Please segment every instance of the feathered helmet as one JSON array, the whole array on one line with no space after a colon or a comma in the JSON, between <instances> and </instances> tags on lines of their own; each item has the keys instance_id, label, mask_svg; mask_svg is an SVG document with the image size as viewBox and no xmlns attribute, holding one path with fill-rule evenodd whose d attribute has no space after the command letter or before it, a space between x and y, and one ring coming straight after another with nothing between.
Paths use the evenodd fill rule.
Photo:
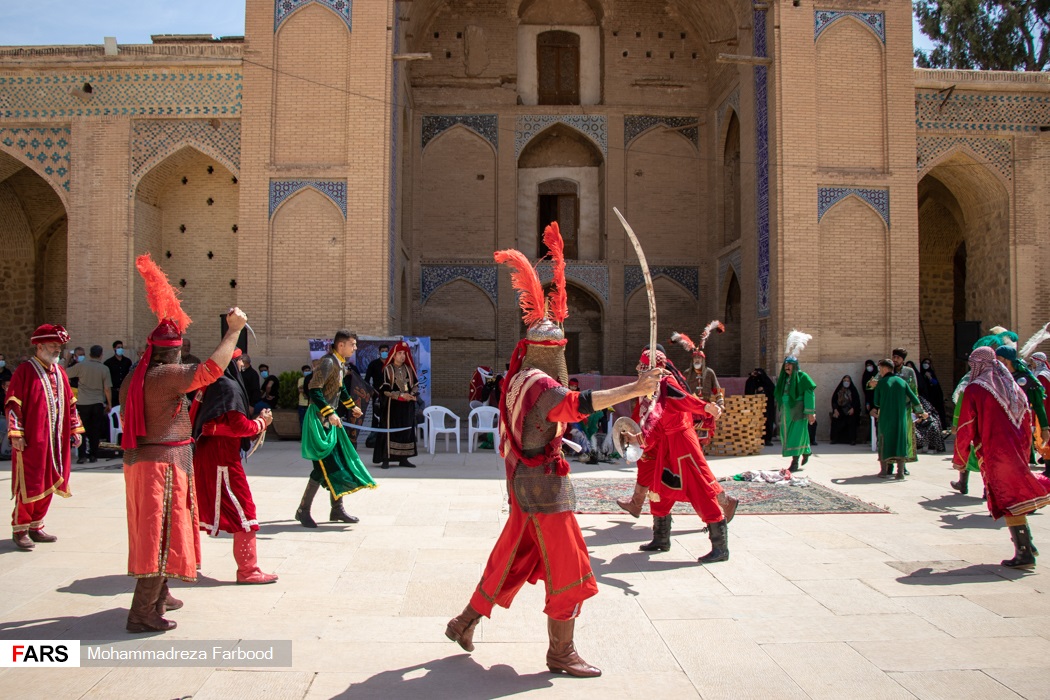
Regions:
<instances>
[{"instance_id":1,"label":"feathered helmet","mask_svg":"<svg viewBox=\"0 0 1050 700\"><path fill-rule=\"evenodd\" d=\"M527 328L526 336L518 345L512 358L509 375L515 374L520 367L524 353L529 345L548 346L564 346L566 341L562 324L568 315L565 268L564 245L557 222L553 222L544 229L543 240L549 250L553 265L553 282L549 295L545 295L538 273L526 256L518 250L510 249L494 252L494 258L497 263L506 264L512 268L511 282L518 295L518 301L523 313L523 321Z\"/></svg>"},{"instance_id":2,"label":"feathered helmet","mask_svg":"<svg viewBox=\"0 0 1050 700\"><path fill-rule=\"evenodd\" d=\"M1030 358L1038 345L1050 338L1050 323L1047 323L1028 339L1021 349L1019 355L1026 361Z\"/></svg>"},{"instance_id":3,"label":"feathered helmet","mask_svg":"<svg viewBox=\"0 0 1050 700\"><path fill-rule=\"evenodd\" d=\"M175 289L171 286L165 274L147 252L136 259L136 266L145 283L148 304L158 320L158 324L147 338L147 346L133 373L124 409L124 424L123 445L124 449L136 449L138 437L146 434L144 411L144 379L151 361L154 347L170 348L181 347L183 334L191 321L190 317L183 311Z\"/></svg>"},{"instance_id":4,"label":"feathered helmet","mask_svg":"<svg viewBox=\"0 0 1050 700\"><path fill-rule=\"evenodd\" d=\"M696 357L706 358L704 351L707 342L712 332L725 333L725 327L723 323L718 320L713 320L704 328L700 336L699 343L694 343L690 337L682 333L676 331L672 333L671 342L679 345Z\"/></svg>"},{"instance_id":5,"label":"feathered helmet","mask_svg":"<svg viewBox=\"0 0 1050 700\"><path fill-rule=\"evenodd\" d=\"M798 357L812 338L812 335L794 329L793 328L787 337L785 345L785 357L784 362L798 365Z\"/></svg>"}]
</instances>

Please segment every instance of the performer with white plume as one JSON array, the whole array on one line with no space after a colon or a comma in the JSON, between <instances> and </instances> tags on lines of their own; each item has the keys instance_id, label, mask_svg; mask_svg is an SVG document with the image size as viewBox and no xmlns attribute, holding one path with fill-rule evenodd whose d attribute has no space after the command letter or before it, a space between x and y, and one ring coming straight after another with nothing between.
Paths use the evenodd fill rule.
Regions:
<instances>
[{"instance_id":1,"label":"performer with white plume","mask_svg":"<svg viewBox=\"0 0 1050 700\"><path fill-rule=\"evenodd\" d=\"M783 456L792 458L790 471L795 472L800 469L799 460L801 455L803 466L807 463L811 453L808 424L816 423L815 404L815 383L809 375L800 370L798 357L808 342L812 339L811 335L793 329L788 335L785 347L785 357L776 385L774 396L779 408L780 434Z\"/></svg>"},{"instance_id":2,"label":"performer with white plume","mask_svg":"<svg viewBox=\"0 0 1050 700\"><path fill-rule=\"evenodd\" d=\"M1028 363L1037 380L1044 389L1044 410L1050 417L1050 364L1045 353L1041 352L1034 352L1035 348L1044 341L1050 339L1050 322L1041 328L1022 348L1021 354ZM1041 461L1044 465L1044 475L1050 476L1050 450L1045 447L1040 449Z\"/></svg>"},{"instance_id":3,"label":"performer with white plume","mask_svg":"<svg viewBox=\"0 0 1050 700\"><path fill-rule=\"evenodd\" d=\"M671 334L671 341L679 345L692 354L691 367L685 374L690 392L701 397L705 401L713 401L724 408L724 394L714 370L708 366L705 351L706 344L712 332L725 333L725 326L718 320L712 320L703 330L699 338L699 342L695 343L686 335L677 331Z\"/></svg>"}]
</instances>

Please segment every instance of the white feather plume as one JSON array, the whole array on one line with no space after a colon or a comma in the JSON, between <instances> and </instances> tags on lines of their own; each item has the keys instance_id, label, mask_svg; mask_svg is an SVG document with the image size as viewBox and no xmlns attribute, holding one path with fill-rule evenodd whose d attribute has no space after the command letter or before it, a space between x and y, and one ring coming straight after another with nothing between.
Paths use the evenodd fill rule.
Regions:
<instances>
[{"instance_id":1,"label":"white feather plume","mask_svg":"<svg viewBox=\"0 0 1050 700\"><path fill-rule=\"evenodd\" d=\"M798 357L801 352L812 338L812 335L793 329L788 335L785 346L785 357Z\"/></svg>"},{"instance_id":2,"label":"white feather plume","mask_svg":"<svg viewBox=\"0 0 1050 700\"><path fill-rule=\"evenodd\" d=\"M1026 362L1038 345L1046 340L1050 339L1050 323L1047 323L1026 341L1019 354Z\"/></svg>"},{"instance_id":3,"label":"white feather plume","mask_svg":"<svg viewBox=\"0 0 1050 700\"><path fill-rule=\"evenodd\" d=\"M717 319L712 321L703 329L698 346L701 350L705 348L707 340L709 339L710 335L713 331L724 332L724 325Z\"/></svg>"},{"instance_id":4,"label":"white feather plume","mask_svg":"<svg viewBox=\"0 0 1050 700\"><path fill-rule=\"evenodd\" d=\"M671 342L679 345L684 348L688 352L693 352L696 348L696 346L692 340L686 335L676 331L671 334Z\"/></svg>"}]
</instances>

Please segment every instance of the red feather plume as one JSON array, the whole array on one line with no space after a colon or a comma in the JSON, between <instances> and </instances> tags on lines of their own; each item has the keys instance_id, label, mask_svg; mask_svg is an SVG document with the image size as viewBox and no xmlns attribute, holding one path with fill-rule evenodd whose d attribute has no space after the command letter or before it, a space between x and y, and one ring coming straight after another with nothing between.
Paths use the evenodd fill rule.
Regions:
<instances>
[{"instance_id":1,"label":"red feather plume","mask_svg":"<svg viewBox=\"0 0 1050 700\"><path fill-rule=\"evenodd\" d=\"M148 252L136 258L136 266L145 283L148 304L160 322L168 318L179 327L180 332L184 332L192 321L182 308L175 289L169 282L165 273L152 259Z\"/></svg>"},{"instance_id":2,"label":"red feather plume","mask_svg":"<svg viewBox=\"0 0 1050 700\"><path fill-rule=\"evenodd\" d=\"M560 233L560 226L556 221L545 227L543 239L550 252L553 264L553 284L549 295L551 303L551 313L555 321L560 324L568 317L564 248L564 242Z\"/></svg>"},{"instance_id":3,"label":"red feather plume","mask_svg":"<svg viewBox=\"0 0 1050 700\"><path fill-rule=\"evenodd\" d=\"M679 345L689 352L693 352L696 348L695 343L685 334L676 331L672 333L671 342Z\"/></svg>"},{"instance_id":4,"label":"red feather plume","mask_svg":"<svg viewBox=\"0 0 1050 700\"><path fill-rule=\"evenodd\" d=\"M519 251L511 249L494 252L494 258L497 263L509 265L513 270L511 277L512 287L519 292L519 304L523 312L523 321L527 327L531 326L544 318L546 309L543 288L537 273L528 259Z\"/></svg>"},{"instance_id":5,"label":"red feather plume","mask_svg":"<svg viewBox=\"0 0 1050 700\"><path fill-rule=\"evenodd\" d=\"M719 333L724 333L725 329L724 324L717 320L713 320L705 327L701 334L698 348L703 349L706 345L706 343L712 331L715 331Z\"/></svg>"}]
</instances>

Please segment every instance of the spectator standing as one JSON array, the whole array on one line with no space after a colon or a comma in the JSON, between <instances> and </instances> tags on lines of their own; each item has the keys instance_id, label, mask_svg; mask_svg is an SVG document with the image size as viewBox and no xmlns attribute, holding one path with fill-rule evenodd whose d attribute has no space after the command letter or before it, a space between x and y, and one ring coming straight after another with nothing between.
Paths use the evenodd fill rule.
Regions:
<instances>
[{"instance_id":1,"label":"spectator standing","mask_svg":"<svg viewBox=\"0 0 1050 700\"><path fill-rule=\"evenodd\" d=\"M107 417L112 404L112 383L110 371L101 361L103 350L101 345L93 345L90 349L90 359L86 361L79 361L67 371L68 377L78 379L78 393L77 406L87 439L82 441L78 449L77 464L83 464L86 460L95 463L99 453L99 445L107 427Z\"/></svg>"},{"instance_id":2,"label":"spectator standing","mask_svg":"<svg viewBox=\"0 0 1050 700\"><path fill-rule=\"evenodd\" d=\"M132 365L131 360L126 357L122 341L118 340L112 344L114 354L103 363L109 370L111 378L111 393L114 406L119 404L119 391L121 385L130 372Z\"/></svg>"},{"instance_id":3,"label":"spectator standing","mask_svg":"<svg viewBox=\"0 0 1050 700\"><path fill-rule=\"evenodd\" d=\"M920 386L920 397L925 397L933 407L938 416L941 426L947 425L944 401L943 389L935 372L930 358L923 358L920 365L921 370L919 378Z\"/></svg>"},{"instance_id":4,"label":"spectator standing","mask_svg":"<svg viewBox=\"0 0 1050 700\"><path fill-rule=\"evenodd\" d=\"M764 368L755 368L745 382L745 395L764 395L766 400L764 442L766 446L771 446L776 420L776 401L774 397L775 385Z\"/></svg>"},{"instance_id":5,"label":"spectator standing","mask_svg":"<svg viewBox=\"0 0 1050 700\"><path fill-rule=\"evenodd\" d=\"M262 396L260 375L251 365L251 357L247 354L243 354L241 358L243 367L241 372L241 376L247 392L249 400L249 406L254 407L260 402Z\"/></svg>"},{"instance_id":6,"label":"spectator standing","mask_svg":"<svg viewBox=\"0 0 1050 700\"><path fill-rule=\"evenodd\" d=\"M382 396L379 390L383 383L383 366L389 356L389 345L383 344L378 347L379 355L376 359L371 361L366 369L365 381L375 390L372 400L372 415L371 424L373 428L379 428L380 405ZM374 448L377 438L377 432L370 432L365 443L366 447Z\"/></svg>"},{"instance_id":7,"label":"spectator standing","mask_svg":"<svg viewBox=\"0 0 1050 700\"><path fill-rule=\"evenodd\" d=\"M300 430L302 429L306 411L310 403L308 393L309 382L313 372L311 365L304 365L301 367L302 375L297 381L298 397L298 415Z\"/></svg>"},{"instance_id":8,"label":"spectator standing","mask_svg":"<svg viewBox=\"0 0 1050 700\"><path fill-rule=\"evenodd\" d=\"M183 340L183 347L181 357L182 364L201 364L201 360L191 352L191 343L188 338Z\"/></svg>"},{"instance_id":9,"label":"spectator standing","mask_svg":"<svg viewBox=\"0 0 1050 700\"><path fill-rule=\"evenodd\" d=\"M852 445L856 443L858 424L861 411L859 393L853 384L851 376L845 375L833 393L831 401L831 433L830 440L831 444L845 444Z\"/></svg>"},{"instance_id":10,"label":"spectator standing","mask_svg":"<svg viewBox=\"0 0 1050 700\"><path fill-rule=\"evenodd\" d=\"M254 415L258 415L263 410L268 408L272 410L277 408L277 403L280 389L279 378L270 374L268 365L262 364L259 367L259 374L262 381L260 392L260 400L254 407Z\"/></svg>"},{"instance_id":11,"label":"spectator standing","mask_svg":"<svg viewBox=\"0 0 1050 700\"><path fill-rule=\"evenodd\" d=\"M0 385L11 380L12 375L12 371L8 366L7 368L6 357L2 354L0 354Z\"/></svg>"},{"instance_id":12,"label":"spectator standing","mask_svg":"<svg viewBox=\"0 0 1050 700\"><path fill-rule=\"evenodd\" d=\"M864 393L864 414L869 416L874 408L874 388L877 383L879 375L874 360L868 359L865 363L865 367L862 376L862 382Z\"/></svg>"},{"instance_id":13,"label":"spectator standing","mask_svg":"<svg viewBox=\"0 0 1050 700\"><path fill-rule=\"evenodd\" d=\"M896 360L879 360L880 378L875 389L875 403L877 415L880 419L878 426L878 453L881 466L880 477L887 478L893 476L894 464L897 468L895 479L903 480L906 473L905 462L916 462L914 430L911 418L912 411L922 411L921 405L918 395L902 376L893 372ZM924 420L929 417L927 413L921 412Z\"/></svg>"}]
</instances>

